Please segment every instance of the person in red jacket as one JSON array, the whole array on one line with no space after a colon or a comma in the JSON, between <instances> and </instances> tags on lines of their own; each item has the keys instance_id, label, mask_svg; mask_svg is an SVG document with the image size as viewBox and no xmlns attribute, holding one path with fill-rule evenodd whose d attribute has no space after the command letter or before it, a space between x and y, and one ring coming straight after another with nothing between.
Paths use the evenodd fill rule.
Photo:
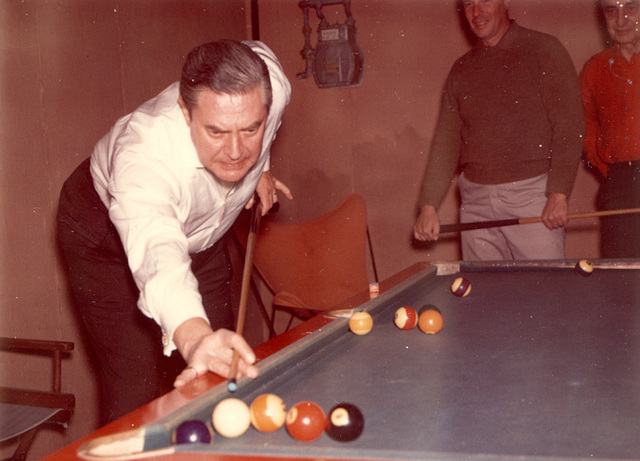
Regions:
<instances>
[{"instance_id":1,"label":"person in red jacket","mask_svg":"<svg viewBox=\"0 0 640 461\"><path fill-rule=\"evenodd\" d=\"M613 43L610 47L589 59L580 74L580 82L587 127L584 148L587 162L598 174L601 180L597 202L598 210L608 210L640 207L640 2L636 0L601 0L600 2L609 35ZM601 246L601 256L605 258L640 257L640 214L602 217Z\"/></svg>"}]
</instances>

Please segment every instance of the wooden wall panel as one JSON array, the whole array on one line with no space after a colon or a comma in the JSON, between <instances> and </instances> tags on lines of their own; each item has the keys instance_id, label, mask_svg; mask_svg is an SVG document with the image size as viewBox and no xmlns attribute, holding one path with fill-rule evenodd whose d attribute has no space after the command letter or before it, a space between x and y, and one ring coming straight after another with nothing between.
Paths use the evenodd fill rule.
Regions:
<instances>
[{"instance_id":1,"label":"wooden wall panel","mask_svg":"<svg viewBox=\"0 0 640 461\"><path fill-rule=\"evenodd\" d=\"M0 124L0 231L2 264L0 268L0 335L23 336L41 339L62 339L76 342L76 349L63 366L64 390L76 394L78 408L68 431L43 431L38 436L30 458L37 459L56 448L89 432L96 426L96 385L89 352L66 293L66 279L59 261L55 239L55 219L59 191L64 181L117 119L179 78L183 60L189 50L198 44L218 38L246 39L245 2L240 0L112 0L90 1L81 0L21 1L0 1L0 46L2 50ZM49 367L33 370L24 366L23 357L0 356L0 371L3 383L24 387L49 380ZM12 447L2 447L2 455Z\"/></svg>"},{"instance_id":2,"label":"wooden wall panel","mask_svg":"<svg viewBox=\"0 0 640 461\"><path fill-rule=\"evenodd\" d=\"M184 55L195 45L218 37L244 39L251 34L247 24L249 0L7 0L0 3L0 242L0 314L0 334L73 340L78 348L64 365L65 389L77 394L79 409L66 433L47 432L39 435L32 456L38 458L64 443L84 435L95 427L95 385L89 352L71 308L54 240L54 219L61 184L120 115L125 114L178 78ZM297 0L260 0L260 38L276 52L292 85L293 95L272 150L272 171L293 189L294 201L283 200L278 220L305 221L325 213L350 192L359 192L367 201L370 229L379 274L383 278L417 261L457 259L460 254L455 236L431 245L415 245L411 238L416 202L437 116L441 89L452 62L469 49L468 32L453 0L351 0L358 41L364 53L366 70L362 86L348 89L319 89L312 78L300 80L295 75L304 70L302 16ZM595 0L513 0L512 15L522 25L554 34L565 44L578 70L590 56L603 49L605 34L599 20ZM598 257L598 225L594 220L571 223L567 231L568 257ZM583 167L570 200L571 212L591 211L598 183ZM17 385L42 379L42 372L27 373L19 362L0 355L1 378ZM443 223L457 220L457 191L451 188L440 211ZM344 22L344 13L339 5L325 8L329 22ZM316 41L317 18L311 14L312 38ZM252 323L260 324L260 316L253 316Z\"/></svg>"}]
</instances>

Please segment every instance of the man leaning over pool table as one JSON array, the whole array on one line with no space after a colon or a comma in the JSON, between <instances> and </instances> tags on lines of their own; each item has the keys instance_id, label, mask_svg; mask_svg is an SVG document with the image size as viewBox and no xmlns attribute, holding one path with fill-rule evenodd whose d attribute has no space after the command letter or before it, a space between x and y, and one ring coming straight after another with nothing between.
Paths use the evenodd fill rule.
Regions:
<instances>
[{"instance_id":1,"label":"man leaning over pool table","mask_svg":"<svg viewBox=\"0 0 640 461\"><path fill-rule=\"evenodd\" d=\"M240 353L239 374L256 378L255 355L243 338L232 331L234 323L229 294L230 264L223 238L243 208L251 206L256 192L266 213L278 199L277 190L292 199L290 189L269 172L270 148L290 97L290 85L272 51L262 43L221 40L198 46L188 54L180 80L118 121L108 134L97 143L90 158L81 164L62 187L58 217L58 234L77 311L86 327L99 367L101 425L129 412L156 397L207 372L228 375L234 348Z\"/></svg>"}]
</instances>

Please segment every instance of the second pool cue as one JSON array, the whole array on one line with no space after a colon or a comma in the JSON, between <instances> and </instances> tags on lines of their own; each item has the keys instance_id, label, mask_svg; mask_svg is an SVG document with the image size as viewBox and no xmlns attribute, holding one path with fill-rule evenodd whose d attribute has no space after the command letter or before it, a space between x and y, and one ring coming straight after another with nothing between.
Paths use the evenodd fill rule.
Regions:
<instances>
[{"instance_id":1,"label":"second pool cue","mask_svg":"<svg viewBox=\"0 0 640 461\"><path fill-rule=\"evenodd\" d=\"M440 228L440 234L497 227L525 224L537 223L542 222L542 217L532 217L528 218L518 218L502 220L474 222L442 225ZM640 208L629 208L631 209L610 210L595 212L570 214L566 217L570 220L573 219L597 217L638 213L640 213Z\"/></svg>"},{"instance_id":2,"label":"second pool cue","mask_svg":"<svg viewBox=\"0 0 640 461\"><path fill-rule=\"evenodd\" d=\"M245 321L251 277L253 262L253 255L259 227L262 210L262 205L256 195L254 204L251 210L251 219L249 227L241 287L238 318L237 322L236 333L243 337L244 325ZM227 388L231 393L238 389L236 381L239 358L239 352L234 349L233 354L230 374Z\"/></svg>"}]
</instances>

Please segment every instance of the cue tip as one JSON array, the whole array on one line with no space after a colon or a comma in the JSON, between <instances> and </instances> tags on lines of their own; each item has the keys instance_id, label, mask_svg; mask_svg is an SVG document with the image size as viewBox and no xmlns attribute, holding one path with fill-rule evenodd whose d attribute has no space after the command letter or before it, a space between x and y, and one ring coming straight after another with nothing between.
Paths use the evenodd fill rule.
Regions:
<instances>
[{"instance_id":1,"label":"cue tip","mask_svg":"<svg viewBox=\"0 0 640 461\"><path fill-rule=\"evenodd\" d=\"M238 369L239 355L238 351L234 349L233 354L230 375L229 373L228 383L227 387L228 391L232 393L236 391L238 386L236 381ZM246 307L246 304L242 307Z\"/></svg>"}]
</instances>

